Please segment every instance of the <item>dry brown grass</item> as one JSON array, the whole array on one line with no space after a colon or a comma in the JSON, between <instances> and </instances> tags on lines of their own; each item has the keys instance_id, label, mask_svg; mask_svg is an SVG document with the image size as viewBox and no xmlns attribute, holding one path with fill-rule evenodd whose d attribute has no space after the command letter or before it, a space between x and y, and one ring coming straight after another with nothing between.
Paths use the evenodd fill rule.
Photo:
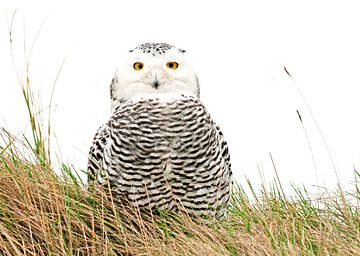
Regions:
<instances>
[{"instance_id":1,"label":"dry brown grass","mask_svg":"<svg viewBox=\"0 0 360 256\"><path fill-rule=\"evenodd\" d=\"M51 168L25 159L13 145L6 144L0 154L0 252L4 255L279 255L359 255L360 231L359 209L355 206L351 206L341 194L332 194L326 199L322 199L322 209L315 207L311 200L306 199L306 193L298 191L298 197L294 199L283 198L278 190L259 192L252 203L241 188L234 191L232 203L228 216L222 221L207 219L194 219L184 214L176 214L160 212L149 214L143 213L112 197L104 190L88 191L79 184L70 170L65 165L62 179L55 175ZM359 201L359 191L352 195Z\"/></svg>"}]
</instances>

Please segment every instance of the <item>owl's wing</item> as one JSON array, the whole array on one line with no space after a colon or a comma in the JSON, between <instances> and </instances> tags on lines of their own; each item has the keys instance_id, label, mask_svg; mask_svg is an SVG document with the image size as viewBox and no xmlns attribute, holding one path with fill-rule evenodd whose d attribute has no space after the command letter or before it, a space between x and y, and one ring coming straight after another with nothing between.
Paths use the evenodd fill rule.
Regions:
<instances>
[{"instance_id":1,"label":"owl's wing","mask_svg":"<svg viewBox=\"0 0 360 256\"><path fill-rule=\"evenodd\" d=\"M224 137L222 132L221 131L219 126L217 125L215 125L215 127L218 133L220 147L221 149L221 153L227 165L230 172L231 174L231 167L230 156L229 152L228 145Z\"/></svg>"},{"instance_id":2,"label":"owl's wing","mask_svg":"<svg viewBox=\"0 0 360 256\"><path fill-rule=\"evenodd\" d=\"M106 146L108 143L110 136L110 132L109 128L107 124L105 124L98 129L95 135L91 146L90 149L88 161L88 182L89 184L93 184L96 180L99 173L104 167L103 165L104 163L104 150Z\"/></svg>"}]
</instances>

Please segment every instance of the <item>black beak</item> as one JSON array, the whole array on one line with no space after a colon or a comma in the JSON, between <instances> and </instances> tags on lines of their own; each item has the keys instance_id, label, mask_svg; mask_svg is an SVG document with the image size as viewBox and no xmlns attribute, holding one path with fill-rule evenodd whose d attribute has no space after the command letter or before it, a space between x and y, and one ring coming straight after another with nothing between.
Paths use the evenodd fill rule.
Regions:
<instances>
[{"instance_id":1,"label":"black beak","mask_svg":"<svg viewBox=\"0 0 360 256\"><path fill-rule=\"evenodd\" d=\"M153 86L156 90L159 86L160 85L158 80L155 80L153 83Z\"/></svg>"}]
</instances>

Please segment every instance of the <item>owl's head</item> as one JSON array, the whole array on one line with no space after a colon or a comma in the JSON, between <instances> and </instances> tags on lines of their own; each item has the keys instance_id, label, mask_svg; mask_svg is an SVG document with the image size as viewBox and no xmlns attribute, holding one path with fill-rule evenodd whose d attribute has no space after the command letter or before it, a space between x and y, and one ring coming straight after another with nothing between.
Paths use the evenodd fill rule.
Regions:
<instances>
[{"instance_id":1,"label":"owl's head","mask_svg":"<svg viewBox=\"0 0 360 256\"><path fill-rule=\"evenodd\" d=\"M184 95L190 95L195 97L199 97L199 87L197 77L191 66L186 60L185 51L170 45L162 43L146 43L140 45L134 49L129 51L129 56L126 62L121 66L117 70L112 81L111 90L112 110L120 103L134 97L157 98L165 97L175 98Z\"/></svg>"}]
</instances>

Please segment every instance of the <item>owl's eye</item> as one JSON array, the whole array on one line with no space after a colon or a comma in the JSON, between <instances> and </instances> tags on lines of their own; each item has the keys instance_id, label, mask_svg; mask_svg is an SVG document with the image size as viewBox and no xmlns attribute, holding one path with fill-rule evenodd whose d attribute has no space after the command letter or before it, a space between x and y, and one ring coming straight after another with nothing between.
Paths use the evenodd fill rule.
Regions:
<instances>
[{"instance_id":1,"label":"owl's eye","mask_svg":"<svg viewBox=\"0 0 360 256\"><path fill-rule=\"evenodd\" d=\"M176 62L168 62L166 65L167 67L174 70L178 68L179 64Z\"/></svg>"},{"instance_id":2,"label":"owl's eye","mask_svg":"<svg viewBox=\"0 0 360 256\"><path fill-rule=\"evenodd\" d=\"M136 62L133 64L133 68L138 71L143 69L144 65L142 62Z\"/></svg>"}]
</instances>

